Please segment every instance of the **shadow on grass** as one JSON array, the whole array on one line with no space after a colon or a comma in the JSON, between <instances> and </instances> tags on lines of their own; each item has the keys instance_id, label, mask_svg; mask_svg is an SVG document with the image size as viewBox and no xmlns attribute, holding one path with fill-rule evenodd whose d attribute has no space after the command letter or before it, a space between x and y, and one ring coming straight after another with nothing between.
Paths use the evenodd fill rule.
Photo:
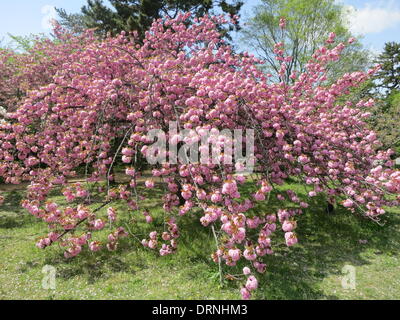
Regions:
<instances>
[{"instance_id":1,"label":"shadow on grass","mask_svg":"<svg viewBox=\"0 0 400 320\"><path fill-rule=\"evenodd\" d=\"M339 221L348 218L343 211L334 216L327 216L325 212L315 212L313 216L304 216L299 219L298 233L300 241L299 245L289 248L282 244L275 246L275 254L265 258L269 270L264 276L260 276L260 285L255 297L256 299L338 299L333 295L327 295L318 287L322 280L329 274L341 274L342 267L347 263L356 266L368 264L368 260L363 259L360 254L368 247L382 253L389 251L393 253L400 244L398 233L394 238L388 235L388 230L400 226L399 219L387 222L386 226L377 228L369 221L357 220L349 225ZM204 228L195 219L184 219L181 223L182 232L178 254L166 257L159 257L155 251L145 252L146 258L141 254L144 250L138 245L132 246L132 239L128 239L121 244L116 252L104 252L93 254L86 251L74 259L67 260L59 254L47 259L46 263L56 266L58 275L65 279L84 275L89 283L93 283L100 278L108 278L110 273L119 272L134 273L149 267L149 264L161 263L165 265L185 267L193 265L195 272L186 274L189 282L191 278L210 276L218 270L217 265L211 261L210 254L215 248L210 228ZM223 266L224 272L238 275L246 264L242 263L234 268ZM198 263L206 267L210 270L199 273L195 267ZM128 262L126 258L127 254L135 254L138 258ZM227 282L225 287L230 288L237 287L236 283ZM359 239L369 239L368 244L364 245L359 244ZM279 241L283 238L282 234L275 238ZM215 276L215 283L218 284L218 278Z\"/></svg>"},{"instance_id":2,"label":"shadow on grass","mask_svg":"<svg viewBox=\"0 0 400 320\"><path fill-rule=\"evenodd\" d=\"M328 274L342 275L342 269L347 263L356 267L371 263L362 257L362 253L368 249L372 249L375 254L382 254L397 255L400 244L400 213L389 210L384 219L386 223L382 226L366 218L354 215L342 207L336 207L334 214L327 214L326 209L326 201L322 198L316 198L310 208L306 209L303 215L297 217L298 226L296 230L299 240L299 245L289 248L282 244L274 249L275 254L266 258L268 272L261 280L258 298L275 299L338 299L333 295L325 295L318 286ZM273 196L270 202L270 208L278 209L278 204ZM284 238L283 232L279 231L273 239L279 240ZM299 190L295 190L304 201L307 196ZM367 244L361 244L359 240L367 240Z\"/></svg>"},{"instance_id":3,"label":"shadow on grass","mask_svg":"<svg viewBox=\"0 0 400 320\"><path fill-rule=\"evenodd\" d=\"M255 299L338 299L336 295L326 295L321 288L321 282L330 274L340 275L344 264L359 266L371 263L361 254L370 248L376 254L385 254L396 255L400 244L400 213L389 210L385 218L386 222L382 227L365 218L359 217L338 206L333 214L326 213L326 201L322 198L315 198L303 215L297 217L298 225L296 230L300 244L290 248L285 246L283 232L279 231L272 237L275 254L266 256L264 260L267 264L267 274L258 277L261 283L255 295ZM125 272L134 274L155 264L162 263L164 267L180 266L193 271L187 273L188 282L192 278L215 277L216 286L219 278L214 276L218 270L218 266L211 260L210 254L215 251L215 245L211 229L203 227L199 221L201 214L197 209L178 221L181 232L178 252L174 255L160 258L156 252L143 249L138 241L131 238L122 240L116 252L101 251L95 254L86 250L73 259L66 260L57 248L47 254L45 263L56 267L58 276L68 279L78 276L84 276L88 283L94 283L101 278L108 278L112 273ZM155 225L149 225L141 222L132 227L132 231L140 233L145 239L149 231L162 229L163 217L160 201L161 188L142 190L149 199L144 202L155 218ZM273 193L268 204L257 207L257 211L272 213L282 206ZM243 267L249 264L243 261L235 268L223 266L224 272L234 274L240 274ZM310 201L301 187L294 185L284 185L284 189L291 187L296 191L301 199ZM226 282L225 288L236 288L238 283ZM251 186L246 186L243 194L251 195ZM360 244L359 240L368 240L367 244ZM126 223L131 219L124 216ZM124 212L122 206L119 212ZM209 270L201 271L204 267Z\"/></svg>"},{"instance_id":4,"label":"shadow on grass","mask_svg":"<svg viewBox=\"0 0 400 320\"><path fill-rule=\"evenodd\" d=\"M4 198L5 196L4 202L1 207L0 218L0 228L10 229L23 226L25 222L29 220L24 214L24 210L21 206L20 203L23 198L23 192L13 191L3 193Z\"/></svg>"},{"instance_id":5,"label":"shadow on grass","mask_svg":"<svg viewBox=\"0 0 400 320\"><path fill-rule=\"evenodd\" d=\"M92 284L101 279L108 279L112 274L120 272L135 274L137 269L143 269L147 268L147 263L142 260L137 260L127 261L126 257L131 251L144 250L135 246L134 248L129 241L124 240L119 243L118 250L111 252L105 250L95 253L84 250L77 256L71 259L66 259L60 251L48 254L44 262L46 264L56 267L57 271L57 276L66 280L79 276L86 278L87 284Z\"/></svg>"}]
</instances>

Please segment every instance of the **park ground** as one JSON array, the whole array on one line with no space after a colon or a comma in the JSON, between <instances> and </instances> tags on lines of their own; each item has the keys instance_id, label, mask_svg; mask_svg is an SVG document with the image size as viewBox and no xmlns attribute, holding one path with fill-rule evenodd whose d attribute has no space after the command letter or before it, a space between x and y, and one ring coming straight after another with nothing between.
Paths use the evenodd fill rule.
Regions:
<instances>
[{"instance_id":1,"label":"park ground","mask_svg":"<svg viewBox=\"0 0 400 320\"><path fill-rule=\"evenodd\" d=\"M226 280L221 287L219 280L218 265L211 260L210 253L216 248L210 228L202 227L196 213L184 217L180 224L181 234L178 252L173 255L162 257L142 247L138 240L145 237L153 228L145 223L143 217L134 217L125 210L120 219L137 237L124 238L115 252L102 251L98 254L85 251L70 261L64 258L62 249L55 245L42 251L35 247L35 241L47 232L47 227L19 206L25 190L10 189L4 192L5 202L0 209L0 299L239 299L238 283ZM275 254L266 257L267 273L260 277L260 287L254 295L254 299L400 299L400 208L389 209L380 225L362 217L354 215L339 206L333 215L326 212L323 199L316 199L303 215L298 218L299 245L289 248L283 243L283 234L275 235ZM160 190L145 190L150 200L146 200L145 205L156 216L155 223L161 225L163 220L159 197ZM43 269L47 264L56 268L56 290L43 289L42 282L44 276ZM343 269L347 265L353 266L355 270L356 289L346 289L342 287ZM287 184L281 187L294 189L303 197L307 196L300 184ZM245 264L240 264L236 268L224 267L226 273L238 275ZM62 203L59 190L53 190L51 198ZM266 209L273 213L277 208L275 202L271 201Z\"/></svg>"}]
</instances>

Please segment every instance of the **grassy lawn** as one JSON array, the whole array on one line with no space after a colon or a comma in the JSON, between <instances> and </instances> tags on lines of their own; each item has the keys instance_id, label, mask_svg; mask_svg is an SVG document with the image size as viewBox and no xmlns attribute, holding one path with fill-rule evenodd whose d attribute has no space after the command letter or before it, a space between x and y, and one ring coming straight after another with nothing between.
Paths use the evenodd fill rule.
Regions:
<instances>
[{"instance_id":1,"label":"grassy lawn","mask_svg":"<svg viewBox=\"0 0 400 320\"><path fill-rule=\"evenodd\" d=\"M180 224L181 233L178 252L174 255L160 257L154 252L143 248L134 237L123 239L116 252L103 251L94 254L86 250L75 258L68 260L64 258L62 249L55 245L43 250L35 248L35 239L45 234L47 227L18 206L24 192L13 190L5 193L5 204L0 209L0 299L239 299L238 284L227 281L220 287L218 277L218 267L209 257L215 246L211 230L200 225L199 217L185 216ZM273 237L275 254L266 257L267 273L260 277L260 288L255 295L255 299L400 299L400 261L398 251L400 247L400 210L392 209L386 214L384 227L340 209L330 215L325 212L322 199L317 199L298 220L299 244L288 249L283 243L283 234L279 233ZM125 211L121 218L140 239L155 228L144 223L143 217L134 217ZM158 191L154 190L145 204L155 216L155 223L161 226L163 217ZM56 290L46 290L42 288L42 269L46 264L56 267ZM342 289L342 269L346 264L356 267L356 290ZM245 264L240 264L235 268L223 267L227 273L238 274ZM281 188L294 188L301 196L306 197L300 186L287 184ZM272 213L278 206L272 200L267 207L262 209ZM56 190L52 196L61 200ZM364 245L359 240L369 240Z\"/></svg>"}]
</instances>

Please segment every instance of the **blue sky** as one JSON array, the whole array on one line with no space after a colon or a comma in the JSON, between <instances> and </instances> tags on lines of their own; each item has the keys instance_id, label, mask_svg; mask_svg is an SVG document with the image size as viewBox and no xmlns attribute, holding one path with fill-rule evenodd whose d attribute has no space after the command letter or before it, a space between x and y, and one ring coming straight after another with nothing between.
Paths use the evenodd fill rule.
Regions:
<instances>
[{"instance_id":1,"label":"blue sky","mask_svg":"<svg viewBox=\"0 0 400 320\"><path fill-rule=\"evenodd\" d=\"M350 28L355 34L364 34L363 42L366 47L378 53L382 49L385 42L390 41L400 42L400 0L335 0L344 4L348 8L351 13L351 21ZM9 40L7 33L15 35L28 35L32 33L46 33L50 32L48 19L56 16L53 7L60 7L65 9L69 12L78 12L86 0L18 0L8 1L2 0L0 3L0 38L3 44L7 44ZM245 4L242 15L245 17L251 14L252 8L255 5L261 3L261 0L245 0Z\"/></svg>"}]
</instances>

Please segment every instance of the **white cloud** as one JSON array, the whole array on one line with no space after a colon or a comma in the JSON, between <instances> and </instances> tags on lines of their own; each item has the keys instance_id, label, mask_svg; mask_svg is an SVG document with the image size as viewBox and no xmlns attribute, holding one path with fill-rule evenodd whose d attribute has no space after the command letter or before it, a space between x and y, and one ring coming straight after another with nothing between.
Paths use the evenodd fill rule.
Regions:
<instances>
[{"instance_id":1,"label":"white cloud","mask_svg":"<svg viewBox=\"0 0 400 320\"><path fill-rule=\"evenodd\" d=\"M371 2L366 3L363 8L358 9L350 5L345 6L348 23L351 31L355 34L380 33L385 30L396 26L400 24L400 7L393 1L381 1L373 3Z\"/></svg>"},{"instance_id":2,"label":"white cloud","mask_svg":"<svg viewBox=\"0 0 400 320\"><path fill-rule=\"evenodd\" d=\"M52 29L53 28L52 21L56 19L57 17L57 13L54 6L50 5L46 5L41 8L41 11L44 16L42 19L41 24L43 29L48 30Z\"/></svg>"}]
</instances>

